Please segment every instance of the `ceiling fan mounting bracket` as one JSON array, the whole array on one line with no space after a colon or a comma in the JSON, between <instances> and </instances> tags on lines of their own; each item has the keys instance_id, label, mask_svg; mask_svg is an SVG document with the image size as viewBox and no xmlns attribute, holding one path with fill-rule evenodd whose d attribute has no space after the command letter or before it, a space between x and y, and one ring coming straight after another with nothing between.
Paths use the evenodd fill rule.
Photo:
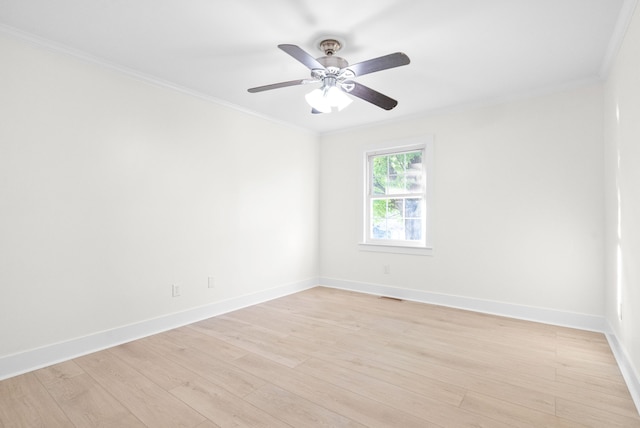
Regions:
<instances>
[{"instance_id":1,"label":"ceiling fan mounting bracket","mask_svg":"<svg viewBox=\"0 0 640 428\"><path fill-rule=\"evenodd\" d=\"M331 56L337 52L342 48L342 43L335 39L325 39L320 42L318 48L323 51L326 56Z\"/></svg>"}]
</instances>

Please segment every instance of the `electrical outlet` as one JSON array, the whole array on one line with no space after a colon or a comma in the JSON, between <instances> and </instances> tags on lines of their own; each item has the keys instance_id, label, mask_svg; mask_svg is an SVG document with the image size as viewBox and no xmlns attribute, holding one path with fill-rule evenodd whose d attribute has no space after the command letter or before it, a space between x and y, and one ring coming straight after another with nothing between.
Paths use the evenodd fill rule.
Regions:
<instances>
[{"instance_id":1,"label":"electrical outlet","mask_svg":"<svg viewBox=\"0 0 640 428\"><path fill-rule=\"evenodd\" d=\"M215 288L216 284L215 278L213 276L209 276L208 279L208 288Z\"/></svg>"},{"instance_id":2,"label":"electrical outlet","mask_svg":"<svg viewBox=\"0 0 640 428\"><path fill-rule=\"evenodd\" d=\"M384 265L384 274L390 274L390 265Z\"/></svg>"},{"instance_id":3,"label":"electrical outlet","mask_svg":"<svg viewBox=\"0 0 640 428\"><path fill-rule=\"evenodd\" d=\"M172 297L177 297L181 295L181 293L180 286L176 284L172 284Z\"/></svg>"}]
</instances>

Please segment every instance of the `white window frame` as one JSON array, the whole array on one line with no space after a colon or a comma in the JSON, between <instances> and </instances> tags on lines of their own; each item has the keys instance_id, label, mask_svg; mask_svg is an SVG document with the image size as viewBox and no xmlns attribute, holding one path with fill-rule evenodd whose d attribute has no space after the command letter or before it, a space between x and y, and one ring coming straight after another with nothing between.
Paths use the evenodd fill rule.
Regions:
<instances>
[{"instance_id":1,"label":"white window frame","mask_svg":"<svg viewBox=\"0 0 640 428\"><path fill-rule=\"evenodd\" d=\"M419 138L392 143L387 142L368 146L363 152L363 166L362 175L363 179L362 228L362 237L358 248L363 251L388 252L393 253L423 255L433 255L431 222L432 218L432 193L433 185L432 181L433 159L433 136L424 136ZM419 241L376 239L371 238L369 234L371 217L370 213L372 196L371 184L371 162L372 156L416 151L423 150L423 211L423 239Z\"/></svg>"}]
</instances>

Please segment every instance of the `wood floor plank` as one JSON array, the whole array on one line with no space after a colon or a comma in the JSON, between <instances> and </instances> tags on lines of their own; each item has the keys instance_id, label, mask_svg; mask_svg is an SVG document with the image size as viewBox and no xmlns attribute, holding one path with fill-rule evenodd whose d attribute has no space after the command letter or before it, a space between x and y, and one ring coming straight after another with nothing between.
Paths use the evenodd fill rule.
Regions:
<instances>
[{"instance_id":1,"label":"wood floor plank","mask_svg":"<svg viewBox=\"0 0 640 428\"><path fill-rule=\"evenodd\" d=\"M251 403L204 379L199 379L191 383L179 386L169 392L206 417L220 427L259 427L270 428L289 427L291 426L268 413L256 407Z\"/></svg>"},{"instance_id":2,"label":"wood floor plank","mask_svg":"<svg viewBox=\"0 0 640 428\"><path fill-rule=\"evenodd\" d=\"M250 354L240 359L235 360L233 364L256 375L261 377L273 384L289 391L294 391L300 396L330 410L371 427L378 427L401 426L405 428L435 428L436 424L431 424L425 420L398 410L383 403L369 399L359 394L334 385L324 380L291 370L284 366L254 354Z\"/></svg>"},{"instance_id":3,"label":"wood floor plank","mask_svg":"<svg viewBox=\"0 0 640 428\"><path fill-rule=\"evenodd\" d=\"M263 326L264 327L282 333L286 333L291 337L297 337L317 343L325 345L333 342L336 335L346 334L354 330L347 328L342 329L338 326L332 325L299 315L286 312L260 305L251 307L239 311L231 312L228 316Z\"/></svg>"},{"instance_id":4,"label":"wood floor plank","mask_svg":"<svg viewBox=\"0 0 640 428\"><path fill-rule=\"evenodd\" d=\"M80 375L85 374L84 370L80 367L72 360L62 362L33 372L43 385L47 387L56 382Z\"/></svg>"},{"instance_id":5,"label":"wood floor plank","mask_svg":"<svg viewBox=\"0 0 640 428\"><path fill-rule=\"evenodd\" d=\"M299 396L291 392L271 384L267 384L245 397L247 401L279 418L294 427L366 427L364 425L331 411Z\"/></svg>"},{"instance_id":6,"label":"wood floor plank","mask_svg":"<svg viewBox=\"0 0 640 428\"><path fill-rule=\"evenodd\" d=\"M43 385L39 381L34 373L28 373L0 382L0 426L11 427L74 427L71 422Z\"/></svg>"},{"instance_id":7,"label":"wood floor plank","mask_svg":"<svg viewBox=\"0 0 640 428\"><path fill-rule=\"evenodd\" d=\"M218 359L197 349L182 347L174 342L165 340L163 336L156 336L146 339L144 344L167 360L180 366L183 371L187 369L198 377L209 380L219 386L224 388L238 396L243 397L263 385L265 381L242 370L238 370L228 362ZM167 367L167 370L171 371L171 367Z\"/></svg>"},{"instance_id":8,"label":"wood floor plank","mask_svg":"<svg viewBox=\"0 0 640 428\"><path fill-rule=\"evenodd\" d=\"M143 423L134 416L126 407L86 373L79 375L62 379L60 381L49 384L48 390L76 427L145 427Z\"/></svg>"},{"instance_id":9,"label":"wood floor plank","mask_svg":"<svg viewBox=\"0 0 640 428\"><path fill-rule=\"evenodd\" d=\"M76 362L93 378L100 383L114 395L120 398L124 405L139 419L146 425L152 427L194 427L205 420L205 418L181 401L177 399L144 376L125 362L113 355L108 351L103 351L78 358Z\"/></svg>"},{"instance_id":10,"label":"wood floor plank","mask_svg":"<svg viewBox=\"0 0 640 428\"><path fill-rule=\"evenodd\" d=\"M632 417L620 415L603 409L596 408L570 400L561 399L557 399L557 415L568 420L571 420L588 427L597 428L605 427L610 428L621 428L640 427L640 419L637 415Z\"/></svg>"},{"instance_id":11,"label":"wood floor plank","mask_svg":"<svg viewBox=\"0 0 640 428\"><path fill-rule=\"evenodd\" d=\"M322 353L316 353L315 355L354 371L360 372L411 391L429 396L450 404L459 405L467 390L486 393L494 397L508 399L518 404L551 414L555 414L555 400L553 395L533 389L494 380L489 376L481 376L460 372L452 372L443 367L434 367L433 372L440 373L440 379L446 379L447 382L437 379L430 375L418 374L401 368L395 367L387 362L383 363L374 359L358 357L352 354L333 350L326 350Z\"/></svg>"},{"instance_id":12,"label":"wood floor plank","mask_svg":"<svg viewBox=\"0 0 640 428\"><path fill-rule=\"evenodd\" d=\"M196 427L197 428L220 428L220 426L212 422L211 420L207 419Z\"/></svg>"},{"instance_id":13,"label":"wood floor plank","mask_svg":"<svg viewBox=\"0 0 640 428\"><path fill-rule=\"evenodd\" d=\"M609 394L605 391L593 391L588 389L581 385L566 384L557 382L550 385L547 390L556 397L556 403L561 399L579 403L591 409L598 410L604 410L615 414L632 418L638 418L638 410L629 396L621 396Z\"/></svg>"},{"instance_id":14,"label":"wood floor plank","mask_svg":"<svg viewBox=\"0 0 640 428\"><path fill-rule=\"evenodd\" d=\"M617 380L621 380L621 373L615 362L601 362L585 359L583 355L576 357L569 357L559 354L556 360L556 368L563 369L576 373L581 373L585 375Z\"/></svg>"},{"instance_id":15,"label":"wood floor plank","mask_svg":"<svg viewBox=\"0 0 640 428\"><path fill-rule=\"evenodd\" d=\"M418 343L399 337L392 339L389 343L389 347L433 362L446 362L451 365L455 365L461 369L473 373L481 374L498 367L500 371L507 370L517 373L526 373L535 377L553 380L556 376L556 365L542 359L536 361L525 358L519 358L513 355L505 355L500 352L500 348L494 349L488 347L484 349L467 345L463 343L451 346L452 345L431 342L427 343Z\"/></svg>"},{"instance_id":16,"label":"wood floor plank","mask_svg":"<svg viewBox=\"0 0 640 428\"><path fill-rule=\"evenodd\" d=\"M514 428L556 427L581 427L578 423L568 420L543 412L538 411L503 400L499 400L484 394L473 392L469 392L465 397L461 405L462 409L500 421Z\"/></svg>"},{"instance_id":17,"label":"wood floor plank","mask_svg":"<svg viewBox=\"0 0 640 428\"><path fill-rule=\"evenodd\" d=\"M426 395L439 401L458 406L462 400L466 391L466 386L462 387L408 371L401 368L379 362L373 359L364 358L347 352L334 352L336 350L326 349L321 352L316 352L314 355L320 359L330 363L339 365L346 369L361 373L365 375L416 393Z\"/></svg>"},{"instance_id":18,"label":"wood floor plank","mask_svg":"<svg viewBox=\"0 0 640 428\"><path fill-rule=\"evenodd\" d=\"M613 378L605 378L588 374L581 372L573 371L562 368L557 368L557 381L583 387L596 392L600 392L611 395L615 395L621 397L626 397L629 393L627 388L621 376L617 379Z\"/></svg>"},{"instance_id":19,"label":"wood floor plank","mask_svg":"<svg viewBox=\"0 0 640 428\"><path fill-rule=\"evenodd\" d=\"M193 380L199 376L196 373L169 359L164 355L154 352L153 348L144 340L132 342L109 349L108 352L125 361L136 370L153 382L165 390L169 390Z\"/></svg>"},{"instance_id":20,"label":"wood floor plank","mask_svg":"<svg viewBox=\"0 0 640 428\"><path fill-rule=\"evenodd\" d=\"M483 426L506 427L509 426L482 415L472 415L465 410L430 397L421 395L369 377L331 364L317 359L309 359L294 370L324 379L345 389L361 394L370 399L387 404L399 410L413 415L431 423L447 427L453 419L459 427Z\"/></svg>"},{"instance_id":21,"label":"wood floor plank","mask_svg":"<svg viewBox=\"0 0 640 428\"><path fill-rule=\"evenodd\" d=\"M353 313L346 313L335 310L331 308L327 308L317 304L314 299L308 298L297 298L300 296L295 296L294 299L279 299L263 303L268 307L274 307L295 314L302 315L306 318L319 322L353 330L359 330L363 325Z\"/></svg>"},{"instance_id":22,"label":"wood floor plank","mask_svg":"<svg viewBox=\"0 0 640 428\"><path fill-rule=\"evenodd\" d=\"M267 334L262 329L256 328L252 329L248 328L244 328L240 331L230 330L224 327L230 325L227 323L218 323L213 322L201 322L191 325L194 330L214 337L247 351L260 354L286 365L290 367L294 367L305 360L307 356L295 349L279 346L278 341L279 337Z\"/></svg>"},{"instance_id":23,"label":"wood floor plank","mask_svg":"<svg viewBox=\"0 0 640 428\"><path fill-rule=\"evenodd\" d=\"M217 357L223 360L240 358L248 353L249 351L232 345L225 341L220 340L210 335L199 332L190 326L182 327L162 333L162 337L175 343L183 347L197 349L203 352Z\"/></svg>"}]
</instances>

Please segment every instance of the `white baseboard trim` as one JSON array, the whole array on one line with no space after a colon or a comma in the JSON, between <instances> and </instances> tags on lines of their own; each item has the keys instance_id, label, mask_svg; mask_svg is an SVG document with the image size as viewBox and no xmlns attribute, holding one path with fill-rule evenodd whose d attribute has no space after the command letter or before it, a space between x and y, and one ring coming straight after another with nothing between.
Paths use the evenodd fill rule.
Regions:
<instances>
[{"instance_id":1,"label":"white baseboard trim","mask_svg":"<svg viewBox=\"0 0 640 428\"><path fill-rule=\"evenodd\" d=\"M639 414L640 414L640 376L631 364L625 349L619 342L615 333L607 333L606 335L608 342L622 374Z\"/></svg>"},{"instance_id":2,"label":"white baseboard trim","mask_svg":"<svg viewBox=\"0 0 640 428\"><path fill-rule=\"evenodd\" d=\"M315 287L318 283L318 277L288 284L266 290L222 301L125 326L120 327L59 343L6 356L0 357L0 380L2 380L44 367L115 346L212 317Z\"/></svg>"},{"instance_id":3,"label":"white baseboard trim","mask_svg":"<svg viewBox=\"0 0 640 428\"><path fill-rule=\"evenodd\" d=\"M450 307L501 316L584 330L607 333L609 329L604 317L548 309L473 298L400 288L384 285L342 280L333 278L320 278L320 285L332 288L354 291L376 295L387 296L407 300Z\"/></svg>"}]
</instances>

